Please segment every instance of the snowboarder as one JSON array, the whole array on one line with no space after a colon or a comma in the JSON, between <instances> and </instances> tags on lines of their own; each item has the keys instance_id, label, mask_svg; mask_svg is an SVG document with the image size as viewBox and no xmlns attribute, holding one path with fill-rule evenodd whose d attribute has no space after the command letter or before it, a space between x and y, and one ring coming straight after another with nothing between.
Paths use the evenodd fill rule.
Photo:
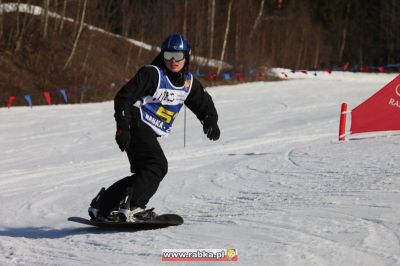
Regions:
<instances>
[{"instance_id":1,"label":"snowboarder","mask_svg":"<svg viewBox=\"0 0 400 266\"><path fill-rule=\"evenodd\" d=\"M168 170L168 163L157 138L169 134L173 123L184 103L191 110L202 123L204 132L210 140L218 140L220 136L220 130L217 123L218 115L211 97L204 89L201 83L189 72L190 56L191 49L188 40L181 34L172 34L166 38L162 44L161 51L151 64L141 68L132 79L119 90L114 99L115 119L117 128L115 138L120 150L127 152L132 174L116 182L106 189L102 188L90 205L88 212L92 220L104 219L109 216L111 212L116 213L120 221L134 221L139 219L146 220L156 216L152 209L146 210L146 206L150 199L156 192L158 187Z\"/></svg>"}]
</instances>

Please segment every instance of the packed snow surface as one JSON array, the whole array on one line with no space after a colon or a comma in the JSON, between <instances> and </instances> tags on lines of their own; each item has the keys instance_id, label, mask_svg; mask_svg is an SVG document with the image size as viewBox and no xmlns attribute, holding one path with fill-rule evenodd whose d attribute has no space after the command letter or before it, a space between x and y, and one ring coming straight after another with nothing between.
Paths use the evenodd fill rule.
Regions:
<instances>
[{"instance_id":1,"label":"packed snow surface","mask_svg":"<svg viewBox=\"0 0 400 266\"><path fill-rule=\"evenodd\" d=\"M66 221L69 216L87 216L88 204L102 186L107 187L117 180L130 174L126 154L120 152L114 140L113 102L92 104L16 107L0 109L0 202L0 265L149 265L172 264L161 261L162 249L238 249L238 261L221 264L253 265L400 265L400 135L396 133L353 135L345 142L338 142L338 127L341 102L347 102L352 109L397 76L389 74L320 73L316 76L302 73L289 74L289 80L274 82L259 82L208 88L219 113L219 123L222 133L219 141L211 142L203 134L201 124L188 109L187 114L186 148L183 147L184 115L182 110L169 137L160 140L169 161L169 172L147 207L155 207L157 213L179 213L185 220L184 225L157 230L128 232L106 231Z\"/></svg>"}]
</instances>

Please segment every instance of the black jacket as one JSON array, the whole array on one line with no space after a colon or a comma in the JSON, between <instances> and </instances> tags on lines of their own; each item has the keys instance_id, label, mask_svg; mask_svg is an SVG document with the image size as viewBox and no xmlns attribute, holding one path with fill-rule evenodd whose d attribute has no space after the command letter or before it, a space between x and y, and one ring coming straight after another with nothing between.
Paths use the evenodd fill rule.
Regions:
<instances>
[{"instance_id":1,"label":"black jacket","mask_svg":"<svg viewBox=\"0 0 400 266\"><path fill-rule=\"evenodd\" d=\"M130 123L135 117L136 109L133 105L136 101L145 97L154 95L158 84L158 72L154 67L148 66L143 66L131 80L122 87L116 95L114 101L114 106L115 112L114 116L116 120L118 128L128 128ZM193 78L192 87L188 96L185 101L185 105L191 110L202 123L206 120L218 122L218 115L211 97L204 89L201 83L194 77ZM181 72L177 73L170 72L165 66L162 60L158 56L152 64L161 67L168 76L171 82L176 86L183 86L185 73Z\"/></svg>"}]
</instances>

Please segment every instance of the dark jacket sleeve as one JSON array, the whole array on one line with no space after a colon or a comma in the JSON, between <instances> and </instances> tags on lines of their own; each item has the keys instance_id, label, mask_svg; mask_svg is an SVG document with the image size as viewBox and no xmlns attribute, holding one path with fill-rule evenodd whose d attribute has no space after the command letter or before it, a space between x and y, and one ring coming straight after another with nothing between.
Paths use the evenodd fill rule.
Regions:
<instances>
[{"instance_id":1,"label":"dark jacket sleeve","mask_svg":"<svg viewBox=\"0 0 400 266\"><path fill-rule=\"evenodd\" d=\"M185 104L196 116L202 123L205 120L213 121L218 122L218 115L211 96L207 93L201 83L195 78L194 78L191 90L186 100L185 99Z\"/></svg>"},{"instance_id":2,"label":"dark jacket sleeve","mask_svg":"<svg viewBox=\"0 0 400 266\"><path fill-rule=\"evenodd\" d=\"M157 70L153 67L149 66L145 66L140 69L134 77L130 80L119 90L114 99L114 108L115 112L114 116L117 124L117 128L128 128L130 123L131 122L135 112L133 104L140 99L148 95L153 95L157 87L159 77Z\"/></svg>"}]
</instances>

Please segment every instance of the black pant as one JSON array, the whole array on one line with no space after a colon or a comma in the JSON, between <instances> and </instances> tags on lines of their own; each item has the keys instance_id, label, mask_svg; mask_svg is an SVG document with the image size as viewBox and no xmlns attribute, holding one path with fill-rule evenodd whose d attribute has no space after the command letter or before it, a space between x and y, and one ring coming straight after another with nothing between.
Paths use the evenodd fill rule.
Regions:
<instances>
[{"instance_id":1,"label":"black pant","mask_svg":"<svg viewBox=\"0 0 400 266\"><path fill-rule=\"evenodd\" d=\"M132 187L132 197L130 202L132 207L132 205L144 208L150 199L156 192L160 183L168 170L168 162L153 130L147 125L141 121L131 126L131 141L129 149L127 153L133 175L124 178L114 183L105 191L100 210L103 216L107 216L112 210L116 208L125 195L128 187Z\"/></svg>"}]
</instances>

